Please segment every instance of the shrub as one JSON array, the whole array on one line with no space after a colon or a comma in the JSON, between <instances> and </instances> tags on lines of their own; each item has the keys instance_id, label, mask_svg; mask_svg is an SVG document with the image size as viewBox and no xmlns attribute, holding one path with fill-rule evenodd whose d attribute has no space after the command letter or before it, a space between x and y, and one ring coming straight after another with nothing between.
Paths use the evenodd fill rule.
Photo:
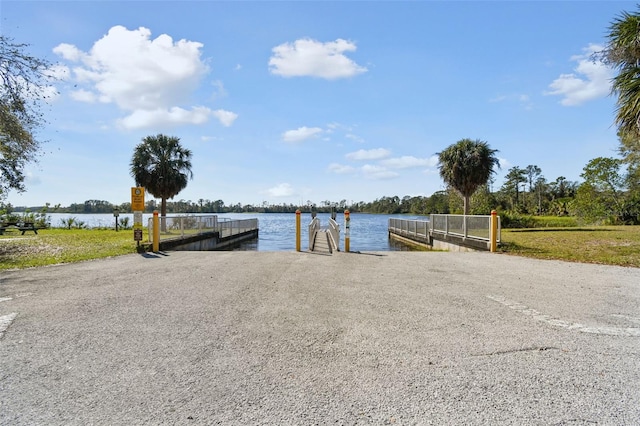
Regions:
<instances>
[{"instance_id":1,"label":"shrub","mask_svg":"<svg viewBox=\"0 0 640 426\"><path fill-rule=\"evenodd\" d=\"M575 217L561 216L539 216L527 215L511 212L500 212L501 228L536 228L559 227L574 227L578 226L578 222Z\"/></svg>"},{"instance_id":2,"label":"shrub","mask_svg":"<svg viewBox=\"0 0 640 426\"><path fill-rule=\"evenodd\" d=\"M119 219L119 224L120 228L125 229L130 229L130 224L129 226L130 218L127 216L126 216Z\"/></svg>"},{"instance_id":3,"label":"shrub","mask_svg":"<svg viewBox=\"0 0 640 426\"><path fill-rule=\"evenodd\" d=\"M78 229L83 229L87 227L85 223L86 222L80 221L74 217L69 217L65 219L61 219L61 220L63 227L69 229L69 230L73 228Z\"/></svg>"}]
</instances>

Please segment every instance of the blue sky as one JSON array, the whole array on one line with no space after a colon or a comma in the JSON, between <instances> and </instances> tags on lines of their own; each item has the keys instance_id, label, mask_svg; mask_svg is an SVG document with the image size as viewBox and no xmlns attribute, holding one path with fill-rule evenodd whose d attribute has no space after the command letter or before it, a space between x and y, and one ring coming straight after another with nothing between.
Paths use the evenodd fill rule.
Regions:
<instances>
[{"instance_id":1,"label":"blue sky","mask_svg":"<svg viewBox=\"0 0 640 426\"><path fill-rule=\"evenodd\" d=\"M438 174L436 153L463 138L482 139L498 152L502 167L493 186L498 190L509 167L537 165L549 182L560 176L579 182L582 169L591 158L616 155L618 142L614 125L615 99L609 95L612 70L589 60L589 53L603 46L608 25L618 13L636 10L636 3L609 1L379 2L111 1L1 1L0 6L1 32L21 43L30 43L29 52L55 63L57 96L44 109L48 123L38 135L47 140L39 163L27 168L26 193L10 193L8 200L15 206L79 203L92 198L117 203L130 201L130 188L135 184L128 170L134 147L146 136L161 133L179 138L193 153L193 179L174 200L222 199L226 204L298 203L332 201L372 201L383 196L428 195L445 188Z\"/></svg>"}]
</instances>

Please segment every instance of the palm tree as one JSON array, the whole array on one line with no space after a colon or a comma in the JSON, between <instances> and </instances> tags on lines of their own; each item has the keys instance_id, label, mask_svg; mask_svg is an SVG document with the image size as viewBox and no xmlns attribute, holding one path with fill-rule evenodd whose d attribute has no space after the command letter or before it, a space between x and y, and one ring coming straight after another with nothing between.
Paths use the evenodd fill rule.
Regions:
<instances>
[{"instance_id":1,"label":"palm tree","mask_svg":"<svg viewBox=\"0 0 640 426\"><path fill-rule=\"evenodd\" d=\"M488 143L480 140L463 139L452 145L451 145L441 152L436 154L439 158L439 167L440 175L446 184L458 191L464 199L464 215L469 214L470 208L470 198L479 186L486 184L490 177L494 172L494 167L499 167L499 161L495 155L498 151L489 148Z\"/></svg>"},{"instance_id":2,"label":"palm tree","mask_svg":"<svg viewBox=\"0 0 640 426\"><path fill-rule=\"evenodd\" d=\"M159 134L155 136L147 136L135 148L130 165L130 171L135 180L136 185L145 187L150 194L157 198L161 198L161 216L166 216L166 200L172 198L187 186L188 180L192 178L191 163L191 151L182 147L179 138Z\"/></svg>"},{"instance_id":3,"label":"palm tree","mask_svg":"<svg viewBox=\"0 0 640 426\"><path fill-rule=\"evenodd\" d=\"M598 52L597 57L613 67L619 71L618 75L613 79L612 92L618 96L617 102L616 123L621 132L632 134L637 138L640 134L640 12L631 13L623 11L609 26L608 42L603 52Z\"/></svg>"}]
</instances>

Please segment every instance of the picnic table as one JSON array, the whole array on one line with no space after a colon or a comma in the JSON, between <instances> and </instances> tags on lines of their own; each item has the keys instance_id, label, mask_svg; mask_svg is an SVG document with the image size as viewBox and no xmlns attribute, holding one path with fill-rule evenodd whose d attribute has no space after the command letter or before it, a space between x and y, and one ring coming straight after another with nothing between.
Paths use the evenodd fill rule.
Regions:
<instances>
[{"instance_id":1,"label":"picnic table","mask_svg":"<svg viewBox=\"0 0 640 426\"><path fill-rule=\"evenodd\" d=\"M5 231L14 228L20 231L23 236L27 231L31 231L37 234L37 228L33 222L25 222L19 221L21 222L4 222L0 224L0 235L4 234Z\"/></svg>"}]
</instances>

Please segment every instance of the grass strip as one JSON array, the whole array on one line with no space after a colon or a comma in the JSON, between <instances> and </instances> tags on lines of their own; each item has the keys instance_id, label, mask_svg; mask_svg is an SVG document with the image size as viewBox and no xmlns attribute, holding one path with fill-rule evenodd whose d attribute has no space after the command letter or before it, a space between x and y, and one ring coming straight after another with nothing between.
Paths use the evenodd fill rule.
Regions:
<instances>
[{"instance_id":1,"label":"grass strip","mask_svg":"<svg viewBox=\"0 0 640 426\"><path fill-rule=\"evenodd\" d=\"M553 259L578 262L640 267L640 226L607 226L605 227L550 228L516 229L503 229L500 251L505 253L541 259Z\"/></svg>"},{"instance_id":2,"label":"grass strip","mask_svg":"<svg viewBox=\"0 0 640 426\"><path fill-rule=\"evenodd\" d=\"M6 233L0 237L0 270L41 266L63 263L76 262L134 253L138 252L136 243L133 239L133 231L120 231L97 229L43 229L38 231L37 235L22 235L18 232Z\"/></svg>"}]
</instances>

